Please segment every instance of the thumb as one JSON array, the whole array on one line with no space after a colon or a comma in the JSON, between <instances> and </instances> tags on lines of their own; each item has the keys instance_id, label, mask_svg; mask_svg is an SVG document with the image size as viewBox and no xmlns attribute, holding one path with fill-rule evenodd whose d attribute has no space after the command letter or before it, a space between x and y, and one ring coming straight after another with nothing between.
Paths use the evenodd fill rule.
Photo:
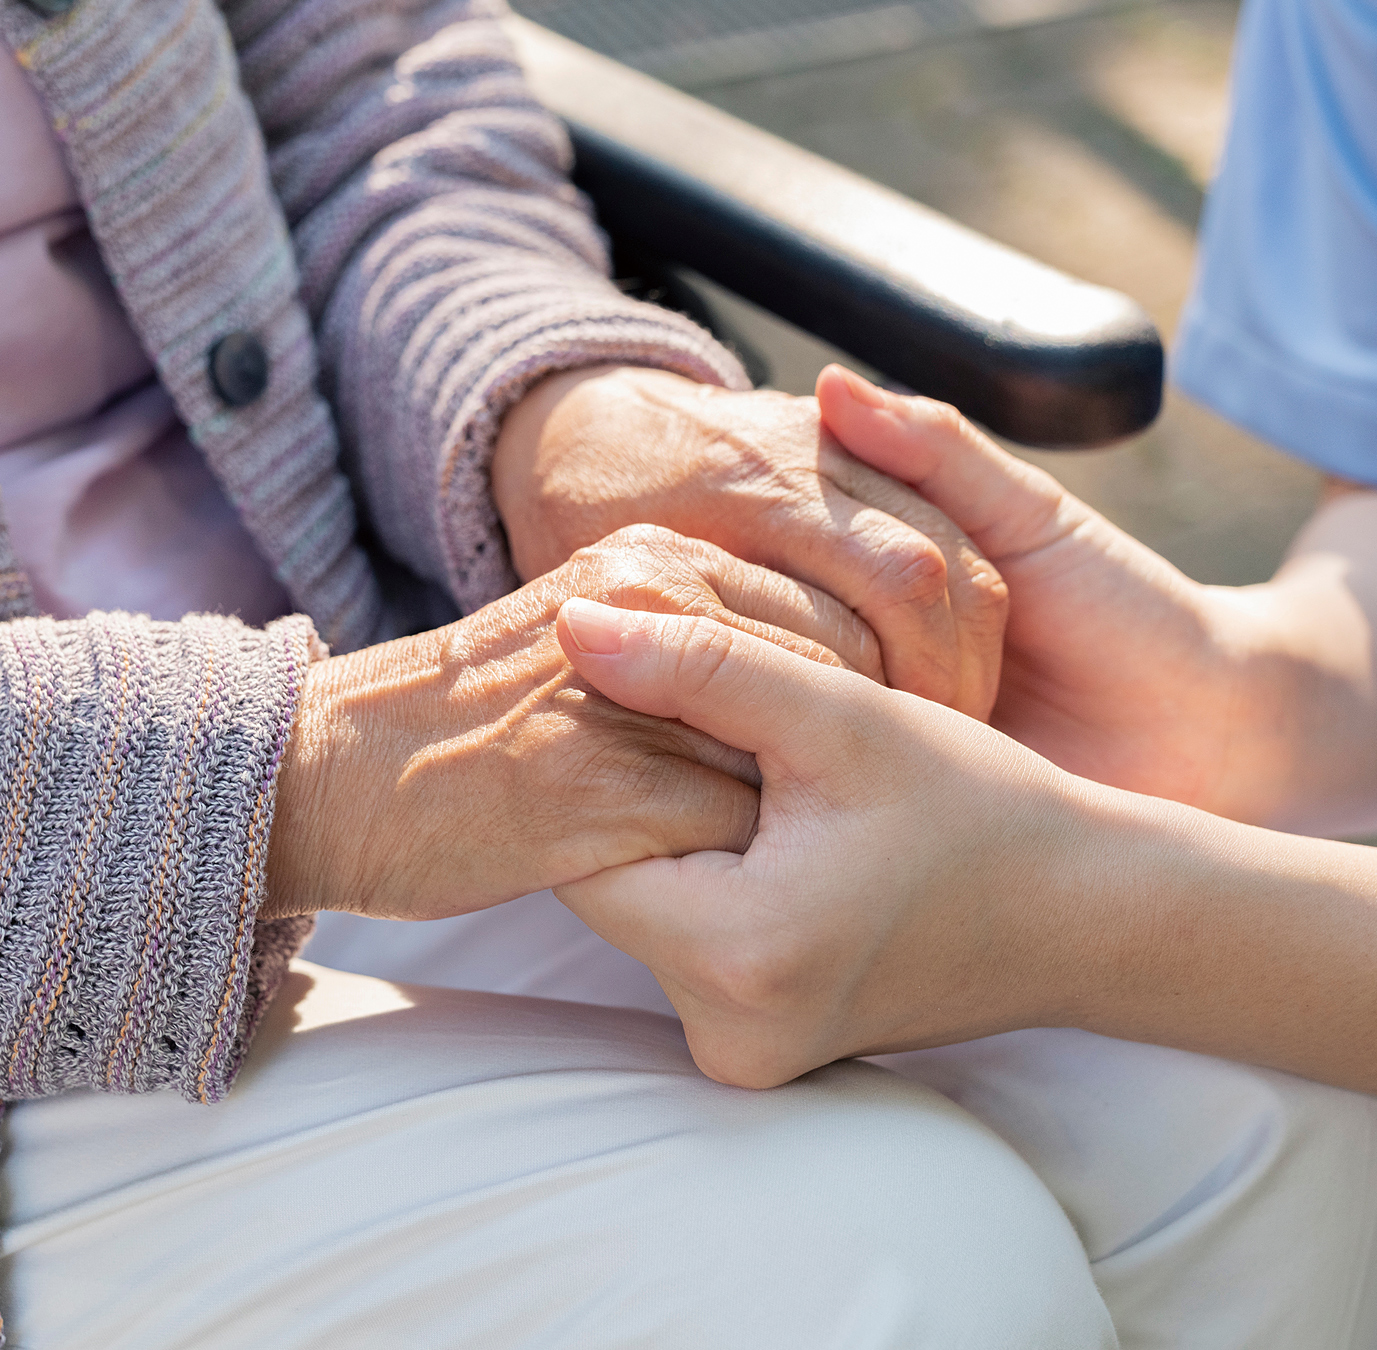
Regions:
<instances>
[{"instance_id":1,"label":"thumb","mask_svg":"<svg viewBox=\"0 0 1377 1350\"><path fill-rule=\"evenodd\" d=\"M1042 549L1067 534L1092 513L1049 475L1004 451L951 406L923 397L905 397L880 389L853 372L833 363L820 372L816 388L822 419L833 436L857 459L913 487L964 531L997 567L1002 557Z\"/></svg>"},{"instance_id":2,"label":"thumb","mask_svg":"<svg viewBox=\"0 0 1377 1350\"><path fill-rule=\"evenodd\" d=\"M862 675L821 665L756 636L709 619L619 609L581 598L572 598L564 602L557 617L557 634L564 652L581 676L607 697L628 708L654 716L682 721L734 747L757 755L763 775L769 764L793 774L809 775L837 761L839 747L833 744L838 735L852 735L876 686Z\"/></svg>"}]
</instances>

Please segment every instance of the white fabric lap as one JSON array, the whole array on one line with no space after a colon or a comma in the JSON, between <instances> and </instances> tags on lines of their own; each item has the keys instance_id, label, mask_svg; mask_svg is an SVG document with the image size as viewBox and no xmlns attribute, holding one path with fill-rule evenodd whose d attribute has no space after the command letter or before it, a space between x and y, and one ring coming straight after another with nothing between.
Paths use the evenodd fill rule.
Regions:
<instances>
[{"instance_id":1,"label":"white fabric lap","mask_svg":"<svg viewBox=\"0 0 1377 1350\"><path fill-rule=\"evenodd\" d=\"M1081 1236L1125 1350L1232 1350L1368 1350L1377 1344L1377 1100L1290 1076L1160 1047L1123 1042L1070 1030L1031 1030L936 1050L882 1057L879 1062L937 1089L981 1119L1016 1148L1059 1200Z\"/></svg>"},{"instance_id":2,"label":"white fabric lap","mask_svg":"<svg viewBox=\"0 0 1377 1350\"><path fill-rule=\"evenodd\" d=\"M488 909L449 919L420 923L400 923L331 912L319 914L315 933L303 953L305 959L325 966L384 979L442 987L526 995L604 1006L633 1007L674 1017L674 1008L647 967L603 940L546 890Z\"/></svg>"},{"instance_id":3,"label":"white fabric lap","mask_svg":"<svg viewBox=\"0 0 1377 1350\"><path fill-rule=\"evenodd\" d=\"M876 1061L947 1095L1002 1136L1027 1160L1077 1226L1125 1349L1199 1347L1203 1350L1359 1350L1377 1345L1377 1099L1198 1055L1062 1030L1033 1030ZM323 963L402 980L413 970L428 984L550 996L586 1003L670 1010L663 993L645 967L603 942L546 891L494 909L433 924L398 924L325 914L307 955Z\"/></svg>"},{"instance_id":4,"label":"white fabric lap","mask_svg":"<svg viewBox=\"0 0 1377 1350\"><path fill-rule=\"evenodd\" d=\"M81 1093L16 1106L9 1120L10 1223L5 1246L11 1333L22 1350L215 1350L377 1347L725 1350L903 1347L1069 1350L1115 1344L1076 1235L1050 1196L1013 1151L941 1095L864 1063L833 1066L776 1092L754 1093L710 1083L693 1068L676 1022L646 1013L393 985L302 965L274 1006L230 1099L214 1108L194 1107L167 1093L125 1098Z\"/></svg>"}]
</instances>

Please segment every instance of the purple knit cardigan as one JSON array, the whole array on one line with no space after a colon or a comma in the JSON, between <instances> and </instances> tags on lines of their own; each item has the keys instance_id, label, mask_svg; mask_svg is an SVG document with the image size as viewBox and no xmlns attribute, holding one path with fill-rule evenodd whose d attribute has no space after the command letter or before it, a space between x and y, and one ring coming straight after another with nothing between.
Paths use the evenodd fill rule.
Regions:
<instances>
[{"instance_id":1,"label":"purple knit cardigan","mask_svg":"<svg viewBox=\"0 0 1377 1350\"><path fill-rule=\"evenodd\" d=\"M500 0L81 0L63 15L45 18L20 0L0 0L0 32L31 79L61 139L112 280L193 438L302 614L259 631L210 615L169 624L118 614L67 622L27 617L29 592L3 537L0 544L0 1000L1 1098L36 1096L80 1086L125 1092L175 1086L191 1100L214 1101L226 1092L255 1026L310 922L256 924L279 763L306 663L322 652L315 633L340 650L406 631L422 614L359 540L360 511L378 548L468 613L515 585L486 475L502 413L548 372L608 361L666 368L705 382L745 384L734 359L688 320L627 299L608 281L605 243L567 177L570 148L559 124L530 98L500 27ZM208 352L231 332L252 333L270 358L267 391L244 407L226 405L208 376Z\"/></svg>"}]
</instances>

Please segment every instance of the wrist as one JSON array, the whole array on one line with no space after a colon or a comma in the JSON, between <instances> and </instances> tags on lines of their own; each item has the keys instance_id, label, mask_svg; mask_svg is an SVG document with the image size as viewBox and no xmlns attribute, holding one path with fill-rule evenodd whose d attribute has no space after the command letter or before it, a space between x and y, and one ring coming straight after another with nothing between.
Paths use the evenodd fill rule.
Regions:
<instances>
[{"instance_id":1,"label":"wrist","mask_svg":"<svg viewBox=\"0 0 1377 1350\"><path fill-rule=\"evenodd\" d=\"M1377 871L1370 848L1286 835L1223 819L1178 804L1110 790L1087 878L1095 936L1083 944L1084 972L1075 996L1064 1001L1062 1024L1117 1038L1142 1041L1279 1068L1366 1091L1377 1088L1371 1045L1377 1022Z\"/></svg>"},{"instance_id":2,"label":"wrist","mask_svg":"<svg viewBox=\"0 0 1377 1350\"><path fill-rule=\"evenodd\" d=\"M1156 824L1152 810L1141 811L1136 804L1157 801L1059 771L1033 816L1011 831L995 892L1009 898L1015 908L1001 920L1019 930L1015 947L1022 952L1022 970L1009 981L1016 1000L1008 1026L1051 1025L1098 1031L1123 990L1122 969L1147 942L1153 916L1134 880L1133 860L1151 850Z\"/></svg>"},{"instance_id":3,"label":"wrist","mask_svg":"<svg viewBox=\"0 0 1377 1350\"><path fill-rule=\"evenodd\" d=\"M325 831L332 819L327 781L331 757L333 691L346 657L314 661L306 670L296 712L278 772L266 870L266 898L258 914L263 921L316 912L323 908L329 885L324 865L334 851Z\"/></svg>"},{"instance_id":4,"label":"wrist","mask_svg":"<svg viewBox=\"0 0 1377 1350\"><path fill-rule=\"evenodd\" d=\"M1213 815L1255 824L1271 821L1303 747L1295 717L1297 691L1294 670L1284 657L1287 641L1285 616L1279 613L1278 596L1270 585L1244 587L1196 586L1192 604L1200 624L1202 655L1189 672L1167 672L1180 689L1178 707L1163 709L1168 721L1187 721L1200 763L1197 791L1176 798Z\"/></svg>"},{"instance_id":5,"label":"wrist","mask_svg":"<svg viewBox=\"0 0 1377 1350\"><path fill-rule=\"evenodd\" d=\"M1178 922L1181 895L1194 890L1184 878L1195 862L1180 832L1180 820L1199 814L1192 808L1132 792L1086 783L1058 872L1058 929L1065 937L1062 967L1065 981L1056 1011L1055 1023L1105 1035L1131 1038L1145 1003L1151 1001L1171 959L1162 952Z\"/></svg>"},{"instance_id":6,"label":"wrist","mask_svg":"<svg viewBox=\"0 0 1377 1350\"><path fill-rule=\"evenodd\" d=\"M621 366L602 365L555 372L538 381L504 414L491 465L491 484L494 504L506 532L515 570L524 583L558 565L564 558L549 560L546 555L550 541L540 516L539 469L543 456L552 452L546 430L559 407L578 387L621 371Z\"/></svg>"},{"instance_id":7,"label":"wrist","mask_svg":"<svg viewBox=\"0 0 1377 1350\"><path fill-rule=\"evenodd\" d=\"M494 503L506 532L514 569L524 582L560 566L580 547L590 546L622 526L637 523L665 523L634 500L634 489L612 465L621 450L637 461L664 451L674 394L710 389L682 375L650 367L604 365L558 372L540 381L504 416L492 462L491 481Z\"/></svg>"},{"instance_id":8,"label":"wrist","mask_svg":"<svg viewBox=\"0 0 1377 1350\"><path fill-rule=\"evenodd\" d=\"M1206 588L1229 692L1221 739L1219 780L1214 796L1194 804L1232 819L1303 834L1340 836L1368 834L1377 822L1371 804L1377 797L1377 776L1370 651L1365 616L1343 582L1341 559L1318 557L1291 563L1273 582L1242 588Z\"/></svg>"},{"instance_id":9,"label":"wrist","mask_svg":"<svg viewBox=\"0 0 1377 1350\"><path fill-rule=\"evenodd\" d=\"M1221 915L1220 889L1230 869L1220 858L1219 840L1200 828L1203 821L1223 832L1250 829L1171 801L1070 778L1052 844L1038 859L1037 875L1025 890L1038 898L1034 930L1020 943L1040 975L1015 1024L1066 1027L1117 1038L1184 1046L1212 976Z\"/></svg>"}]
</instances>

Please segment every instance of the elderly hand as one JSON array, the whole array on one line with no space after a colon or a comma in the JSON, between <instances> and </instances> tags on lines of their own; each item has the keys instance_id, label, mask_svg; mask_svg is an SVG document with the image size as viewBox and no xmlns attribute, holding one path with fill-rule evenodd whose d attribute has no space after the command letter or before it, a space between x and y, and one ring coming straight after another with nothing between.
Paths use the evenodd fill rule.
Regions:
<instances>
[{"instance_id":1,"label":"elderly hand","mask_svg":"<svg viewBox=\"0 0 1377 1350\"><path fill-rule=\"evenodd\" d=\"M525 580L559 564L575 550L624 525L645 521L713 542L736 555L826 591L859 615L878 637L886 682L984 719L997 688L1006 592L996 572L952 523L912 490L843 453L820 425L816 401L770 392L733 393L652 369L606 368L557 374L536 388L505 418L493 467L493 488L518 572Z\"/></svg>"},{"instance_id":2,"label":"elderly hand","mask_svg":"<svg viewBox=\"0 0 1377 1350\"><path fill-rule=\"evenodd\" d=\"M991 723L1061 766L1099 781L1200 806L1215 813L1290 829L1359 833L1373 826L1377 786L1377 747L1369 609L1377 556L1372 543L1377 499L1329 507L1328 540L1303 542L1272 583L1238 589L1197 584L1064 490L1051 476L1009 455L947 405L883 392L840 367L828 367L819 378L818 395L825 423L850 452L909 483L965 529L1005 578L1010 598L1002 681Z\"/></svg>"},{"instance_id":3,"label":"elderly hand","mask_svg":"<svg viewBox=\"0 0 1377 1350\"><path fill-rule=\"evenodd\" d=\"M554 633L560 603L575 595L665 612L711 616L823 662L845 661L873 676L879 667L872 637L841 604L806 587L733 558L718 548L653 527L635 527L581 551L557 570L448 627L312 665L280 777L268 863L267 918L328 908L350 910L377 917L425 919L474 910L633 859L705 848L743 849L754 827L757 805L754 762L699 732L626 711L594 693L569 669Z\"/></svg>"},{"instance_id":4,"label":"elderly hand","mask_svg":"<svg viewBox=\"0 0 1377 1350\"><path fill-rule=\"evenodd\" d=\"M560 611L560 640L583 677L618 703L699 728L756 757L762 778L759 829L744 854L716 852L638 862L558 888L557 894L597 932L651 967L680 1013L694 1058L709 1076L741 1086L768 1087L840 1057L957 1042L1026 1026L1065 1026L1258 1062L1363 1091L1377 1090L1377 859L1370 848L1274 833L1072 777L986 725L843 670L825 668L711 620L629 612L575 599Z\"/></svg>"}]
</instances>

